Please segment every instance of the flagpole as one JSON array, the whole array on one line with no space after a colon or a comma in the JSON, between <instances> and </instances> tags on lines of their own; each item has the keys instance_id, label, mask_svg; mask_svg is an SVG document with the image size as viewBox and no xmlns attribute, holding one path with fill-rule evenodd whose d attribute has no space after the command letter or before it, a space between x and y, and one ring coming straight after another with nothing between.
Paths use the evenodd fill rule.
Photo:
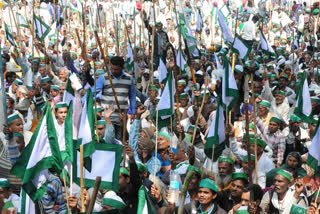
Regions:
<instances>
[{"instance_id":1,"label":"flagpole","mask_svg":"<svg viewBox=\"0 0 320 214\"><path fill-rule=\"evenodd\" d=\"M102 27L101 22L100 14L99 13L99 9L98 11L99 7L98 9L98 4L97 0L95 0L97 8L98 24L101 26L98 28L99 29L100 29L101 34L102 32L102 28L100 27Z\"/></svg>"},{"instance_id":2,"label":"flagpole","mask_svg":"<svg viewBox=\"0 0 320 214\"><path fill-rule=\"evenodd\" d=\"M126 134L127 130L126 132L127 118L127 113L125 109L123 112L123 134L122 138L123 136L122 142L124 146L126 143ZM126 153L124 148L123 151L123 167L126 167Z\"/></svg>"},{"instance_id":3,"label":"flagpole","mask_svg":"<svg viewBox=\"0 0 320 214\"><path fill-rule=\"evenodd\" d=\"M156 181L156 173L157 153L158 148L157 144L158 140L157 141L158 135L158 104L157 102L156 113L156 135L155 150L155 157L154 166L153 179L153 183L157 182Z\"/></svg>"},{"instance_id":4,"label":"flagpole","mask_svg":"<svg viewBox=\"0 0 320 214\"><path fill-rule=\"evenodd\" d=\"M251 174L252 167L251 154L250 150L249 133L249 117L248 113L249 97L249 90L248 81L248 77L245 77L245 90L244 99L245 115L245 119L246 123L245 127L246 135L246 148L248 155L249 174L250 175L249 177L248 175L250 184L252 184L252 172Z\"/></svg>"},{"instance_id":5,"label":"flagpole","mask_svg":"<svg viewBox=\"0 0 320 214\"><path fill-rule=\"evenodd\" d=\"M193 146L194 142L196 133L198 124L200 117L204 104L204 103L206 96L207 84L205 83L206 84L204 90L204 94L202 102L197 116L195 125L195 129L193 131L192 141L191 143ZM207 79L207 78L208 77L204 78Z\"/></svg>"},{"instance_id":6,"label":"flagpole","mask_svg":"<svg viewBox=\"0 0 320 214\"><path fill-rule=\"evenodd\" d=\"M117 106L119 111L119 114L121 114L121 110L117 97L113 84L111 75L110 74L106 58L104 53L99 39L97 33L96 29L94 32L96 40L100 50L102 57L104 61L107 72L107 73L112 90L115 100Z\"/></svg>"},{"instance_id":7,"label":"flagpole","mask_svg":"<svg viewBox=\"0 0 320 214\"><path fill-rule=\"evenodd\" d=\"M95 134L97 141L98 144L100 141L98 134L97 123L97 116L96 111L97 107L96 100L96 71L95 64L96 60L94 59L93 67L94 73L94 106L95 114L94 118L95 122L94 120L95 130Z\"/></svg>"},{"instance_id":8,"label":"flagpole","mask_svg":"<svg viewBox=\"0 0 320 214\"><path fill-rule=\"evenodd\" d=\"M253 113L254 123L254 152L255 158L254 162L255 166L255 178L256 184L258 184L257 163L257 144L256 139L257 141L256 133L257 135L256 124L256 106L254 92L253 76L251 73L251 88L252 94L251 101L253 108L252 115ZM249 158L248 159L249 161Z\"/></svg>"},{"instance_id":9,"label":"flagpole","mask_svg":"<svg viewBox=\"0 0 320 214\"><path fill-rule=\"evenodd\" d=\"M153 86L153 73L154 68L153 64L154 60L154 48L155 36L155 32L156 18L155 9L154 4L155 6L155 0L152 1L153 5L153 13L154 25L152 27L152 39L151 56L151 61L150 61L151 63L150 68L151 68L150 72L151 76L151 83Z\"/></svg>"},{"instance_id":10,"label":"flagpole","mask_svg":"<svg viewBox=\"0 0 320 214\"><path fill-rule=\"evenodd\" d=\"M67 190L66 178L64 170L64 167L62 170L63 177L63 181L65 190L65 197L67 201L67 209L70 214L71 212L69 205L68 195Z\"/></svg>"},{"instance_id":11,"label":"flagpole","mask_svg":"<svg viewBox=\"0 0 320 214\"><path fill-rule=\"evenodd\" d=\"M83 154L84 150L83 145L80 145L80 194L81 206L81 210L79 211L84 212L85 212L84 199L84 172L83 168L84 164L84 159Z\"/></svg>"},{"instance_id":12,"label":"flagpole","mask_svg":"<svg viewBox=\"0 0 320 214\"><path fill-rule=\"evenodd\" d=\"M10 8L11 13L14 21L14 23L17 29L18 35L21 36L21 34L19 26L17 24L16 18L13 12L12 6L10 1L8 4ZM11 16L9 14L9 16L11 20Z\"/></svg>"},{"instance_id":13,"label":"flagpole","mask_svg":"<svg viewBox=\"0 0 320 214\"><path fill-rule=\"evenodd\" d=\"M116 36L115 34L116 38L117 46L116 53L117 51L117 56L120 56L120 49L119 45L120 47L120 43L119 38L120 40L119 35L119 25L118 14L116 14L116 26L115 28L116 32Z\"/></svg>"},{"instance_id":14,"label":"flagpole","mask_svg":"<svg viewBox=\"0 0 320 214\"><path fill-rule=\"evenodd\" d=\"M91 200L90 200L87 212L87 214L92 214L92 211L94 207L96 199L98 192L101 182L101 176L97 176L95 181L94 188L92 193Z\"/></svg>"}]
</instances>

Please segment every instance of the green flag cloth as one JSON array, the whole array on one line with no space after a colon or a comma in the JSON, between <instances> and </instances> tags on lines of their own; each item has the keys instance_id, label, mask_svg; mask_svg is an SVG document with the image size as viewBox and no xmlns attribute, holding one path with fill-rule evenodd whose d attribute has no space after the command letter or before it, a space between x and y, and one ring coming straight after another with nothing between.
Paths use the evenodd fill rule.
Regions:
<instances>
[{"instance_id":1,"label":"green flag cloth","mask_svg":"<svg viewBox=\"0 0 320 214\"><path fill-rule=\"evenodd\" d=\"M50 107L48 102L47 102L44 109L44 112L36 129L29 143L22 152L19 158L11 170L11 174L15 175L22 179L22 187L24 191L28 194L30 198L34 201L41 199L46 190L46 176L48 172L48 169L54 169L59 173L63 167L63 165L59 149L59 147L52 115Z\"/></svg>"}]
</instances>

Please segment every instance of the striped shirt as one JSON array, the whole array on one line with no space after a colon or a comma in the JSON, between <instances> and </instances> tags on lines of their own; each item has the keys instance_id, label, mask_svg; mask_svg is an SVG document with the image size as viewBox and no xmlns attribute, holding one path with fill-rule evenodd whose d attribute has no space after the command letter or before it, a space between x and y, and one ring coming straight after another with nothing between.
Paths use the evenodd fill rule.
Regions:
<instances>
[{"instance_id":1,"label":"striped shirt","mask_svg":"<svg viewBox=\"0 0 320 214\"><path fill-rule=\"evenodd\" d=\"M57 213L62 214L67 213L66 202L66 201L63 196L62 188L62 184L59 178L51 173L49 171L48 174L46 192L41 199L42 204L46 214L55 214ZM56 204L58 208L56 211L55 208Z\"/></svg>"},{"instance_id":2,"label":"striped shirt","mask_svg":"<svg viewBox=\"0 0 320 214\"><path fill-rule=\"evenodd\" d=\"M284 136L283 136L279 130L278 130L274 133L270 133L269 128L269 127L265 125L265 124L261 119L257 118L257 126L260 131L261 131L262 135L262 140L264 140L272 150L273 152L272 157L272 161L276 164L282 164L284 158L284 154L286 145Z\"/></svg>"}]
</instances>

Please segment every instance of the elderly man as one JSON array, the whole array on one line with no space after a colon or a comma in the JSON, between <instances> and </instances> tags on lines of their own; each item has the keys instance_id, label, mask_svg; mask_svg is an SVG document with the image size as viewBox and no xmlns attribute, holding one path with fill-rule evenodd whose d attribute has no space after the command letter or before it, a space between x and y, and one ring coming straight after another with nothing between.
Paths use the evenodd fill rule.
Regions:
<instances>
[{"instance_id":1,"label":"elderly man","mask_svg":"<svg viewBox=\"0 0 320 214\"><path fill-rule=\"evenodd\" d=\"M269 125L269 122L272 117L275 116L270 110L271 105L269 101L265 100L261 100L261 97L259 97L256 99L258 111L258 117L263 121L265 125Z\"/></svg>"},{"instance_id":2,"label":"elderly man","mask_svg":"<svg viewBox=\"0 0 320 214\"><path fill-rule=\"evenodd\" d=\"M219 190L222 190L229 189L231 185L232 176L232 172L234 171L233 163L234 164L232 159L229 157L224 156L220 156L218 159L218 172L216 175L215 179L219 188Z\"/></svg>"},{"instance_id":3,"label":"elderly man","mask_svg":"<svg viewBox=\"0 0 320 214\"><path fill-rule=\"evenodd\" d=\"M299 179L295 184L295 191L290 188L291 178L292 177L291 173L283 169L279 170L274 178L274 189L270 190L264 194L260 205L262 212L273 213L279 213L281 214L290 213L291 205L296 204L306 207L307 203L306 197L302 193L304 187L303 182Z\"/></svg>"}]
</instances>

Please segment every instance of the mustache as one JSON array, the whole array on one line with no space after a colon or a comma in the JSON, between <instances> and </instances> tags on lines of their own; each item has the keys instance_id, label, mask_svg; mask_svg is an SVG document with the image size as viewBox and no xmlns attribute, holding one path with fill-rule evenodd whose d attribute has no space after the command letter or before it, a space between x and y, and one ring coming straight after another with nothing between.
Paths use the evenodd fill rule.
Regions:
<instances>
[{"instance_id":1,"label":"mustache","mask_svg":"<svg viewBox=\"0 0 320 214\"><path fill-rule=\"evenodd\" d=\"M219 174L218 174L215 176L216 182L219 186L225 186L229 184L232 178L232 176L230 175L222 176Z\"/></svg>"}]
</instances>

